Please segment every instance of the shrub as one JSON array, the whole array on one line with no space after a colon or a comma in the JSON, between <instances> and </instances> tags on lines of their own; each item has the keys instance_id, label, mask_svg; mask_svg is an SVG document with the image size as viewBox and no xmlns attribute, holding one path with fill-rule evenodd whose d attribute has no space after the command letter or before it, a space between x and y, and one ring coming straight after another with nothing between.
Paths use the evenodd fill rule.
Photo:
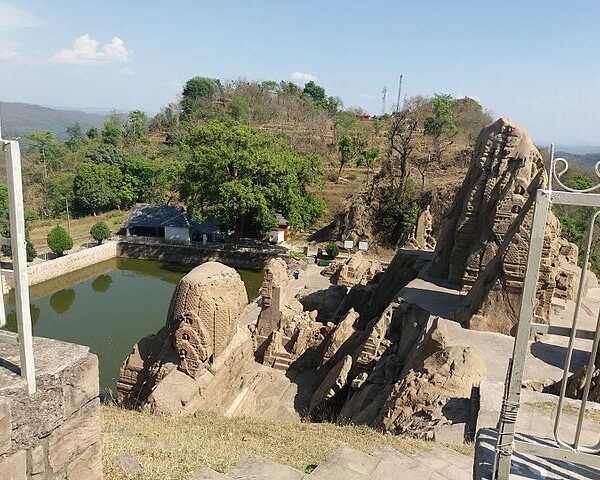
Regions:
<instances>
[{"instance_id":1,"label":"shrub","mask_svg":"<svg viewBox=\"0 0 600 480\"><path fill-rule=\"evenodd\" d=\"M51 251L61 256L66 250L70 250L73 246L73 239L64 227L57 225L48 233L47 238L47 243Z\"/></svg>"},{"instance_id":2,"label":"shrub","mask_svg":"<svg viewBox=\"0 0 600 480\"><path fill-rule=\"evenodd\" d=\"M111 232L107 224L103 221L99 221L92 226L90 230L91 236L100 244L106 239L110 238Z\"/></svg>"},{"instance_id":3,"label":"shrub","mask_svg":"<svg viewBox=\"0 0 600 480\"><path fill-rule=\"evenodd\" d=\"M28 228L25 229L26 249L26 258L27 262L32 262L37 256L37 252L30 237L30 233ZM12 250L11 245L3 245L1 248L1 253L11 258L12 258ZM10 237L10 231L7 231L5 234L6 237Z\"/></svg>"},{"instance_id":4,"label":"shrub","mask_svg":"<svg viewBox=\"0 0 600 480\"><path fill-rule=\"evenodd\" d=\"M329 257L330 257L334 258L338 256L339 252L339 248L336 242L329 242L325 247L325 251Z\"/></svg>"}]
</instances>

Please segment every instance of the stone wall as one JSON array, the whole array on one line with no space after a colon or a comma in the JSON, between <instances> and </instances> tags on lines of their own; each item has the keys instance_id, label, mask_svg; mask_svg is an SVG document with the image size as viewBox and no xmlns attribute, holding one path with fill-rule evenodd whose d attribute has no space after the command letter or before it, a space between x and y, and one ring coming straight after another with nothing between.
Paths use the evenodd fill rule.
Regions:
<instances>
[{"instance_id":1,"label":"stone wall","mask_svg":"<svg viewBox=\"0 0 600 480\"><path fill-rule=\"evenodd\" d=\"M47 261L31 264L28 267L28 272L29 284L33 285L41 283L98 263L115 258L117 255L117 242L107 242L94 247L88 248ZM14 283L12 271L3 270L4 284L5 288L14 288Z\"/></svg>"},{"instance_id":2,"label":"stone wall","mask_svg":"<svg viewBox=\"0 0 600 480\"><path fill-rule=\"evenodd\" d=\"M86 347L43 338L34 338L34 351L38 389L34 395L28 396L25 381L18 374L19 357L17 345L0 344L0 480L52 479L61 480L102 480L100 408L97 357Z\"/></svg>"},{"instance_id":3,"label":"stone wall","mask_svg":"<svg viewBox=\"0 0 600 480\"><path fill-rule=\"evenodd\" d=\"M277 255L276 252L249 248L244 248L236 250L223 250L209 247L205 248L185 245L169 245L130 243L125 240L118 243L117 256L131 258L154 260L184 264L198 265L210 261L219 262L234 268L253 270L262 270L268 260Z\"/></svg>"}]
</instances>

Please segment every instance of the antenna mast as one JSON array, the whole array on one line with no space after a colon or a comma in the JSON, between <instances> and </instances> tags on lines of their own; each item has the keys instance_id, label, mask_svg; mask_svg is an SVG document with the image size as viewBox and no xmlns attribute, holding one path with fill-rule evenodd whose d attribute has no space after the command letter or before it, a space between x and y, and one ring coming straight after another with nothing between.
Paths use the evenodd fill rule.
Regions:
<instances>
[{"instance_id":1,"label":"antenna mast","mask_svg":"<svg viewBox=\"0 0 600 480\"><path fill-rule=\"evenodd\" d=\"M387 88L388 87L384 86L382 92L382 108L381 115L383 116L386 112L386 106L387 92Z\"/></svg>"},{"instance_id":2,"label":"antenna mast","mask_svg":"<svg viewBox=\"0 0 600 480\"><path fill-rule=\"evenodd\" d=\"M400 103L402 87L403 78L403 74L401 74L399 78L398 96L397 97L396 110L397 112L400 111Z\"/></svg>"}]
</instances>

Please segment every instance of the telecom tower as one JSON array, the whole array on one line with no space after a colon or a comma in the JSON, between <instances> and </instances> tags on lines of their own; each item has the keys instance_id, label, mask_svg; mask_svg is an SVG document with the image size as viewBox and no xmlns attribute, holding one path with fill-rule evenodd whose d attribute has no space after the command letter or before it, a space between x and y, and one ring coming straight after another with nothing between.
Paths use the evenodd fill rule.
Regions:
<instances>
[{"instance_id":1,"label":"telecom tower","mask_svg":"<svg viewBox=\"0 0 600 480\"><path fill-rule=\"evenodd\" d=\"M384 86L382 92L382 106L381 115L383 116L386 112L386 106L387 92L387 88L388 87Z\"/></svg>"},{"instance_id":2,"label":"telecom tower","mask_svg":"<svg viewBox=\"0 0 600 480\"><path fill-rule=\"evenodd\" d=\"M399 112L400 110L400 103L402 87L403 75L401 74L399 78L399 83L397 100L396 105L396 112Z\"/></svg>"}]
</instances>

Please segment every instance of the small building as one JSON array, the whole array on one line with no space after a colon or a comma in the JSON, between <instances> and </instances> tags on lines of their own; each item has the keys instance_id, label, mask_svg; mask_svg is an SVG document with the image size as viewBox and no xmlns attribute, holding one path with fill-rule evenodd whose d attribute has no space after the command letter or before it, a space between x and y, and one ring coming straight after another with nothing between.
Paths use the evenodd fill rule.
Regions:
<instances>
[{"instance_id":1,"label":"small building","mask_svg":"<svg viewBox=\"0 0 600 480\"><path fill-rule=\"evenodd\" d=\"M271 241L278 244L288 240L289 236L289 226L287 221L281 213L276 213L275 217L277 222L277 226L271 233Z\"/></svg>"},{"instance_id":2,"label":"small building","mask_svg":"<svg viewBox=\"0 0 600 480\"><path fill-rule=\"evenodd\" d=\"M126 236L154 237L187 242L194 240L201 241L211 237L216 232L219 230L219 225L215 223L200 224L190 219L184 208L168 205L136 204L125 224Z\"/></svg>"}]
</instances>

